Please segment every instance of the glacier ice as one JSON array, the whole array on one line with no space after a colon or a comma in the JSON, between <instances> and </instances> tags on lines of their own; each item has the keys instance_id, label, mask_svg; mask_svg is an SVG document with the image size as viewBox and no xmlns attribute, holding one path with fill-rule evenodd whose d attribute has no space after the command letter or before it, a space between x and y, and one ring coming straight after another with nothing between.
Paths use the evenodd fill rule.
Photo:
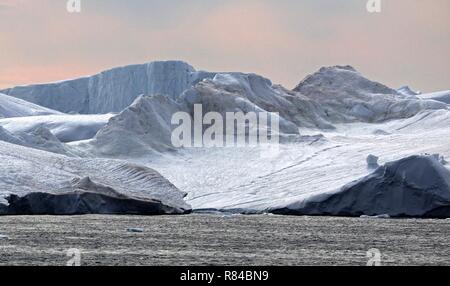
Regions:
<instances>
[{"instance_id":1,"label":"glacier ice","mask_svg":"<svg viewBox=\"0 0 450 286\"><path fill-rule=\"evenodd\" d=\"M430 100L420 100L407 96L403 96L395 90L376 82L367 79L353 68L349 66L337 66L322 68L317 72L309 76L300 83L294 90L320 103L325 109L328 119L335 123L361 122L380 122L388 120L406 118L411 117L424 110L438 110L447 108L446 104Z\"/></svg>"},{"instance_id":2,"label":"glacier ice","mask_svg":"<svg viewBox=\"0 0 450 286\"><path fill-rule=\"evenodd\" d=\"M132 105L110 120L106 126L100 130L92 140L78 144L78 147L97 156L114 157L136 157L175 150L171 142L171 134L173 127L171 124L171 119L173 114L183 109L179 104L166 96L158 95L153 96L139 96Z\"/></svg>"},{"instance_id":3,"label":"glacier ice","mask_svg":"<svg viewBox=\"0 0 450 286\"><path fill-rule=\"evenodd\" d=\"M43 126L37 126L31 129L26 132L17 132L15 135L6 130L0 125L0 141L2 141L14 144L32 148L65 155L71 156L75 156L76 150L71 150L71 148L65 145L61 142L52 134L50 130Z\"/></svg>"},{"instance_id":4,"label":"glacier ice","mask_svg":"<svg viewBox=\"0 0 450 286\"><path fill-rule=\"evenodd\" d=\"M31 193L39 193L56 195L83 190L98 193L102 186L111 190L128 198L144 201L153 200L183 212L190 210L190 206L184 202L184 198L186 194L180 191L153 169L123 161L88 158L72 158L16 145L0 141L0 204L7 204L6 198L13 194L21 198ZM93 184L89 184L84 178L88 178Z\"/></svg>"},{"instance_id":5,"label":"glacier ice","mask_svg":"<svg viewBox=\"0 0 450 286\"><path fill-rule=\"evenodd\" d=\"M47 115L54 114L60 114L60 112L43 107L23 100L0 93L0 118L20 117L27 116Z\"/></svg>"},{"instance_id":6,"label":"glacier ice","mask_svg":"<svg viewBox=\"0 0 450 286\"><path fill-rule=\"evenodd\" d=\"M347 185L335 193L317 195L300 202L289 205L284 208L273 210L274 213L312 215L359 216L364 215L368 216L387 215L391 217L421 217L446 218L450 216L450 172L433 156L412 156L400 160L388 163L378 169L373 173L361 179Z\"/></svg>"},{"instance_id":7,"label":"glacier ice","mask_svg":"<svg viewBox=\"0 0 450 286\"><path fill-rule=\"evenodd\" d=\"M419 95L420 98L430 100L434 100L442 102L448 104L450 104L450 90L446 90L448 91L443 91L431 93L428 93Z\"/></svg>"},{"instance_id":8,"label":"glacier ice","mask_svg":"<svg viewBox=\"0 0 450 286\"><path fill-rule=\"evenodd\" d=\"M113 117L115 114L74 115L65 114L61 115L34 116L0 119L0 126L14 134L27 132L40 126L49 129L60 141L65 143L90 139L94 137L98 131L108 123L109 119Z\"/></svg>"},{"instance_id":9,"label":"glacier ice","mask_svg":"<svg viewBox=\"0 0 450 286\"><path fill-rule=\"evenodd\" d=\"M39 200L50 203L55 213L60 201L69 201L68 211L85 213L90 203L109 202L101 211L113 213L124 206L117 198L132 198L127 208L145 208L147 202L156 200L181 212L202 209L249 213L281 210L295 214L301 213L366 216L446 216L447 209L437 209L440 203L448 204L444 191L448 168L428 156L416 156L427 153L449 157L450 110L446 100L448 92L421 95L407 87L396 90L366 78L350 66L325 67L305 79L293 90L289 90L259 75L235 72L215 72L197 71L186 62L169 61L116 68L90 77L53 83L16 87L1 91L9 95L0 96L0 117L0 136L0 193L3 199L13 194L14 208L22 203L40 209ZM246 148L175 149L171 143L171 116L180 110L192 114L194 104L201 104L204 112L275 112L279 114L282 142L279 152L272 157L264 157L261 146ZM385 193L370 187L374 183L385 184L387 174L392 174L392 185L386 184ZM429 187L433 181L439 184L439 197ZM0 214L9 211L4 199L0 203ZM427 174L433 180L427 182L419 173ZM402 201L395 197L396 192L403 194ZM394 171L397 167L407 180ZM125 161L101 159L101 156ZM308 202L324 202L315 205Z\"/></svg>"},{"instance_id":10,"label":"glacier ice","mask_svg":"<svg viewBox=\"0 0 450 286\"><path fill-rule=\"evenodd\" d=\"M160 61L139 65L134 65L116 68L101 73L90 77L54 83L15 87L1 91L6 94L66 113L73 112L85 114L94 114L114 112L120 112L131 104L140 95L145 94L149 95L160 94L166 95L173 99L193 84L213 74L205 72L196 72L193 67L184 62L176 61Z\"/></svg>"},{"instance_id":11,"label":"glacier ice","mask_svg":"<svg viewBox=\"0 0 450 286\"><path fill-rule=\"evenodd\" d=\"M54 193L32 192L20 197L16 195L11 195L6 198L8 204L6 214L11 215L79 215L88 214L153 215L184 214L187 210L174 206L169 206L157 200L151 199L138 198L121 193L108 186L97 184L88 177L81 179L75 179L70 187L58 193Z\"/></svg>"},{"instance_id":12,"label":"glacier ice","mask_svg":"<svg viewBox=\"0 0 450 286\"><path fill-rule=\"evenodd\" d=\"M397 90L397 92L403 95L408 96L416 97L421 94L421 92L415 91L414 91L408 86L403 86Z\"/></svg>"}]
</instances>

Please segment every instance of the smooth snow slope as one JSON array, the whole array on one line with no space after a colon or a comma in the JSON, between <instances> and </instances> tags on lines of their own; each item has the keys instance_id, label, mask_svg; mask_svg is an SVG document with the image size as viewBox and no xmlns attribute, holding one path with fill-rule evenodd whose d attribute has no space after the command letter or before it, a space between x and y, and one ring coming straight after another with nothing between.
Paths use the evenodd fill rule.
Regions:
<instances>
[{"instance_id":1,"label":"smooth snow slope","mask_svg":"<svg viewBox=\"0 0 450 286\"><path fill-rule=\"evenodd\" d=\"M66 114L62 115L34 116L0 119L0 125L11 133L16 134L30 131L40 126L48 129L63 143L85 140L93 138L98 131L107 124L110 118L114 116L113 114L89 115L71 115Z\"/></svg>"},{"instance_id":2,"label":"smooth snow slope","mask_svg":"<svg viewBox=\"0 0 450 286\"><path fill-rule=\"evenodd\" d=\"M57 193L66 192L68 188L72 186L74 180L81 179L88 177L93 181L99 184L110 187L119 193L138 198L159 200L167 205L183 209L191 208L184 202L185 193L180 191L158 173L151 169L141 166L128 163L123 161L98 159L78 159L36 150L0 141L0 203L6 203L4 198L12 194L22 196L32 192Z\"/></svg>"},{"instance_id":3,"label":"smooth snow slope","mask_svg":"<svg viewBox=\"0 0 450 286\"><path fill-rule=\"evenodd\" d=\"M23 100L0 93L0 118L20 117L25 116L50 115L48 114L60 114L60 112L39 106Z\"/></svg>"},{"instance_id":4,"label":"smooth snow slope","mask_svg":"<svg viewBox=\"0 0 450 286\"><path fill-rule=\"evenodd\" d=\"M158 170L188 195L187 200L196 209L202 208L249 212L261 212L287 208L321 195L335 193L350 182L363 179L374 171L367 166L367 155L379 156L381 164L424 153L438 153L450 158L450 115L449 104L405 94L364 77L349 65L323 68L305 79L293 90L288 90L256 74L196 72L189 64L181 62L156 62L150 64L130 66L111 70L92 77L57 83L11 88L6 93L66 112L95 113L120 112L109 120L110 115L55 115L0 120L1 133L7 142L24 141L18 134L32 132L53 142L52 131L61 141L74 142L62 146L93 156L120 158L144 164L150 168ZM31 191L34 185L38 191L68 187L75 177L81 179L88 176L100 186L107 185L124 192L148 194L149 187L152 196L157 192L151 175L147 186L147 173L155 174L149 169L130 165L124 162L98 159L71 159L9 144L0 151L0 158L5 162L0 180L0 191L5 183L18 188L19 192ZM173 150L169 138L172 128L170 121L172 114L178 111L192 112L193 104L202 104L205 112L215 111L223 114L230 111L279 112L283 142L278 153L267 153L266 146L247 148L195 149ZM353 191L347 199L357 201Z\"/></svg>"}]
</instances>

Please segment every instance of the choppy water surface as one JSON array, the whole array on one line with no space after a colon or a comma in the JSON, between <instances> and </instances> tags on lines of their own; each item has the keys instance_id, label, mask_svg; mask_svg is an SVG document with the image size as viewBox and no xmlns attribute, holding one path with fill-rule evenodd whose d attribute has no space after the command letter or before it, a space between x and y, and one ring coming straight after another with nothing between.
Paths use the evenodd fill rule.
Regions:
<instances>
[{"instance_id":1,"label":"choppy water surface","mask_svg":"<svg viewBox=\"0 0 450 286\"><path fill-rule=\"evenodd\" d=\"M450 265L450 220L396 220L317 217L251 216L191 215L187 216L142 217L136 216L110 216L44 217L0 217L0 265L65 265L70 258L67 254L67 249L76 248L81 251L81 265L359 265L363 266L367 264L367 251L374 248L381 251L381 265ZM144 232L128 232L129 227Z\"/></svg>"}]
</instances>

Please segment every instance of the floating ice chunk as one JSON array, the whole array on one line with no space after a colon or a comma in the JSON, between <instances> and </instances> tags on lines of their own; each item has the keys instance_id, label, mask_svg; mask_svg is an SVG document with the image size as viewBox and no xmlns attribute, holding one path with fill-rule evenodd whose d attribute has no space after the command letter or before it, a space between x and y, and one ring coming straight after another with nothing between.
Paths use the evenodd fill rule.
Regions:
<instances>
[{"instance_id":1,"label":"floating ice chunk","mask_svg":"<svg viewBox=\"0 0 450 286\"><path fill-rule=\"evenodd\" d=\"M360 216L360 218L371 219L390 219L391 217L390 215L386 214L381 214L383 215L378 215L372 216L364 215Z\"/></svg>"},{"instance_id":2,"label":"floating ice chunk","mask_svg":"<svg viewBox=\"0 0 450 286\"><path fill-rule=\"evenodd\" d=\"M143 233L144 231L144 229L142 228L129 228L128 227L127 232L136 233Z\"/></svg>"}]
</instances>

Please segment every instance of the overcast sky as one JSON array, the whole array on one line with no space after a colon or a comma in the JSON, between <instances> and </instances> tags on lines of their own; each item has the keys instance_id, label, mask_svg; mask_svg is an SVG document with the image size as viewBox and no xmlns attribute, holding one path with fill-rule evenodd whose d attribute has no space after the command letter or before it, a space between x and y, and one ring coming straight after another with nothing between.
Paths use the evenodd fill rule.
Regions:
<instances>
[{"instance_id":1,"label":"overcast sky","mask_svg":"<svg viewBox=\"0 0 450 286\"><path fill-rule=\"evenodd\" d=\"M366 10L366 0L82 0L82 13L70 15L66 10L66 0L0 0L0 88L21 84L52 81L92 74L112 67L157 60L178 59L187 61L198 69L217 71L234 71L255 72L291 88L307 75L321 67L339 64L351 65L370 78L397 87L406 84L418 90L427 91L450 89L450 0L382 0L382 14L369 14Z\"/></svg>"}]
</instances>

